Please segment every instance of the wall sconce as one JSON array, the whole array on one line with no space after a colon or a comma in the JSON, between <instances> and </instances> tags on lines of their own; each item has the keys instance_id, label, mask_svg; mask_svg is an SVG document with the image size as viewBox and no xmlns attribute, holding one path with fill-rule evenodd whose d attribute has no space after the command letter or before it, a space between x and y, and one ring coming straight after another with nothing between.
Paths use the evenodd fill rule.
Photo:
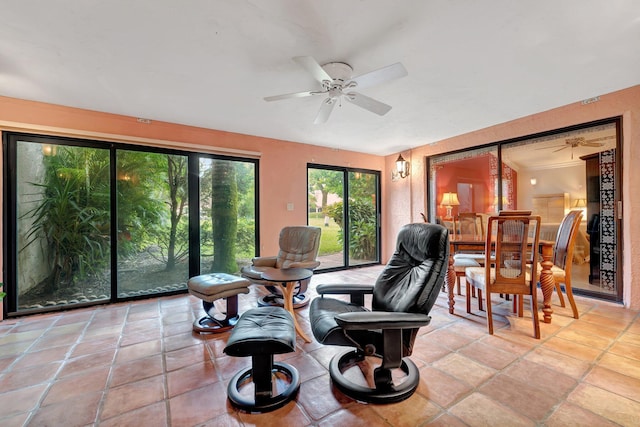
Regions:
<instances>
[{"instance_id":1,"label":"wall sconce","mask_svg":"<svg viewBox=\"0 0 640 427\"><path fill-rule=\"evenodd\" d=\"M446 216L447 214L447 218L451 218L452 216L452 210L453 206L459 206L460 204L459 200L458 199L457 193L447 192L449 193L444 193L440 205L446 207L447 211Z\"/></svg>"},{"instance_id":2,"label":"wall sconce","mask_svg":"<svg viewBox=\"0 0 640 427\"><path fill-rule=\"evenodd\" d=\"M405 160L402 156L400 153L396 161L396 174L400 176L400 177L404 179L405 178L409 175L409 170L410 166L409 162Z\"/></svg>"},{"instance_id":3,"label":"wall sconce","mask_svg":"<svg viewBox=\"0 0 640 427\"><path fill-rule=\"evenodd\" d=\"M531 178L530 181L531 185L534 186L537 184L537 179L535 178Z\"/></svg>"}]
</instances>

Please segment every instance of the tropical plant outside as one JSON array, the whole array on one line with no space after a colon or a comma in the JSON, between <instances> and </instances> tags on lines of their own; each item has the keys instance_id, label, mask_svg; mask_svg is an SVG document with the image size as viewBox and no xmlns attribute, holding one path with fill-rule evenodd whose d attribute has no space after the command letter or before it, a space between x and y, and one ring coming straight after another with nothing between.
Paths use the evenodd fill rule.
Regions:
<instances>
[{"instance_id":1,"label":"tropical plant outside","mask_svg":"<svg viewBox=\"0 0 640 427\"><path fill-rule=\"evenodd\" d=\"M44 152L36 143L18 142L24 145L23 166L29 161L42 164L38 173L25 170L22 174L33 178L18 185L27 203L19 204L18 225L26 230L20 235L18 249L25 254L18 267L21 275L36 284L18 293L26 305L30 301L64 299L65 304L79 300L74 295L90 293L109 299L112 243L117 238L118 256L118 291L120 296L156 293L163 285L171 285L172 289L185 288L188 275L189 235L187 156L116 149L116 181L117 218L111 219L111 201L110 151L106 149L58 145L53 155L41 154L39 159L32 157ZM235 256L250 258L255 255L255 169L253 163L227 160L216 163L222 173L207 175L208 188L213 190L216 197L209 196L209 205L200 223L203 239L214 260L213 267L232 273L239 271ZM44 266L35 269L33 262L41 253L46 261ZM117 235L111 236L111 220L117 221ZM232 213L220 220L223 211Z\"/></svg>"}]
</instances>

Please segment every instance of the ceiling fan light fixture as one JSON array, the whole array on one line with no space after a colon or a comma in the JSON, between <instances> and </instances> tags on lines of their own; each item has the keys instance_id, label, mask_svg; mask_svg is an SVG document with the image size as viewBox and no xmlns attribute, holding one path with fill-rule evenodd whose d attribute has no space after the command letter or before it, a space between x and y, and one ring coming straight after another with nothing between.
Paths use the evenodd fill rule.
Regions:
<instances>
[{"instance_id":1,"label":"ceiling fan light fixture","mask_svg":"<svg viewBox=\"0 0 640 427\"><path fill-rule=\"evenodd\" d=\"M408 72L400 62L353 77L352 75L353 69L349 64L342 62L331 62L321 65L311 56L299 56L292 59L308 72L309 72L321 86L321 90L292 93L265 97L264 101L273 101L317 95L326 94L328 99L341 100L343 96L350 102L359 107L381 116L391 110L391 106L357 92L346 93L346 89L363 88L384 83L388 81L406 76ZM331 105L323 101L319 112L316 116L314 123L319 124L327 121L332 111Z\"/></svg>"}]
</instances>

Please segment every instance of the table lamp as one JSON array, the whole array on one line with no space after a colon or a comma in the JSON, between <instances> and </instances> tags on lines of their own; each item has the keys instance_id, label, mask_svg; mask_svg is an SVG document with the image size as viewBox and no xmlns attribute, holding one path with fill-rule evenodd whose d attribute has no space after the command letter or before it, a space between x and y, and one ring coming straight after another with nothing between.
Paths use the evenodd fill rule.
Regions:
<instances>
[{"instance_id":1,"label":"table lamp","mask_svg":"<svg viewBox=\"0 0 640 427\"><path fill-rule=\"evenodd\" d=\"M445 193L444 192L441 202L441 206L442 206L446 207L447 211L446 216L447 214L447 218L451 218L452 216L452 210L453 206L459 206L460 204L459 200L458 199L457 193L449 192Z\"/></svg>"}]
</instances>

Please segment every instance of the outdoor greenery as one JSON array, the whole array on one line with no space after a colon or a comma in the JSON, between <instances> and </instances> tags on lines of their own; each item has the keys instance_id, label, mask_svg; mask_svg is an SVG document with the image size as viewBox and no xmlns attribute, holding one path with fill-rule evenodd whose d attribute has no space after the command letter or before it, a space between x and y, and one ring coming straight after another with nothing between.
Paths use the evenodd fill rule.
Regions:
<instances>
[{"instance_id":1,"label":"outdoor greenery","mask_svg":"<svg viewBox=\"0 0 640 427\"><path fill-rule=\"evenodd\" d=\"M57 291L63 285L73 285L109 271L112 238L118 238L118 260L135 260L144 254L156 260L158 265L168 272L178 267L187 268L189 223L188 206L187 156L124 150L116 150L117 236L111 236L111 185L110 150L72 146L57 146L54 155L42 155L43 175L26 184L30 191L31 203L19 217L29 227L20 251L37 243L43 248L48 259L47 274L36 286L44 293ZM237 271L236 247L241 248L238 253L249 258L255 255L255 174L253 164L227 160L215 160L201 180L209 194L206 207L201 214L202 239L213 256L213 270L233 273Z\"/></svg>"},{"instance_id":2,"label":"outdoor greenery","mask_svg":"<svg viewBox=\"0 0 640 427\"><path fill-rule=\"evenodd\" d=\"M353 172L349 172L348 176L349 198L349 250L351 258L362 260L374 260L377 256L377 225L375 196L376 192L376 178L373 174ZM345 241L344 218L344 205L342 199L344 191L343 173L339 171L320 169L309 169L308 177L309 185L309 206L315 206L316 200L315 192L319 191L321 195L321 215L325 217L320 254L323 255L340 252ZM331 219L338 227L334 237L329 234L327 218ZM332 204L328 204L329 195L335 194L340 200ZM313 217L310 212L310 224Z\"/></svg>"}]
</instances>

